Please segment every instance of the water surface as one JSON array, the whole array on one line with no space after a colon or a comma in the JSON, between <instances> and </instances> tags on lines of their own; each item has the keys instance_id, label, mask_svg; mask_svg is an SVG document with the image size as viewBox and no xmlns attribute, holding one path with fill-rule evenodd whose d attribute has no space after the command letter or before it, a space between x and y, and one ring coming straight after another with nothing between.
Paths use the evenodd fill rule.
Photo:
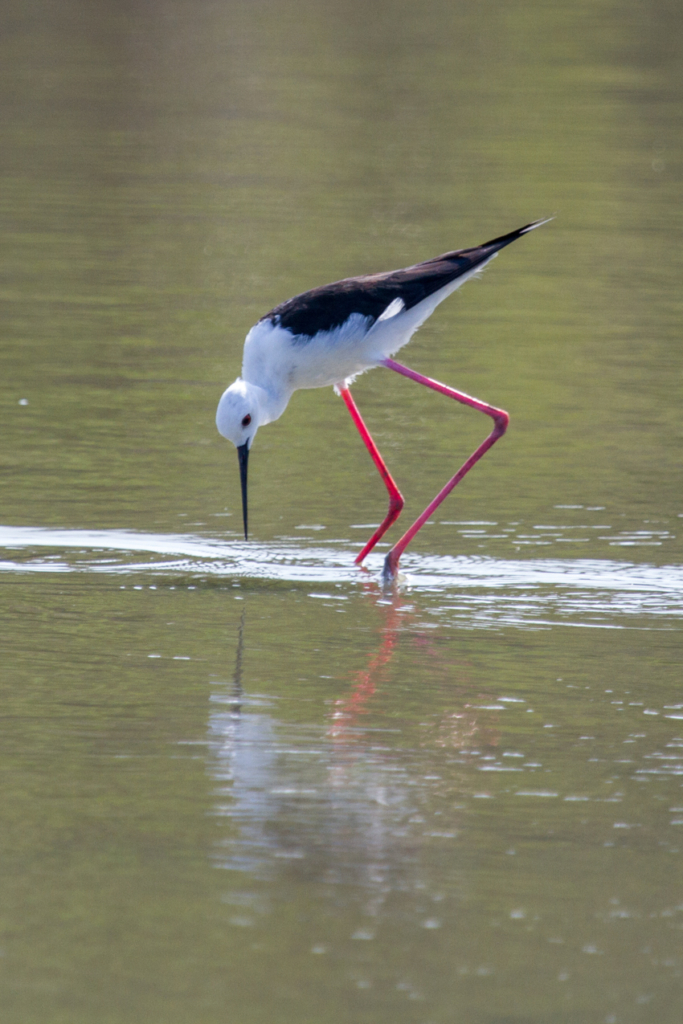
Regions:
<instances>
[{"instance_id":1,"label":"water surface","mask_svg":"<svg viewBox=\"0 0 683 1024\"><path fill-rule=\"evenodd\" d=\"M632 1024L681 1021L683 759L680 345L680 9L669 3L454 5L170 2L132 8L68 0L60 5L7 3L0 18L2 281L0 579L2 658L0 1005L6 1022L271 1022L355 1024ZM251 457L251 541L241 539L237 458L212 425L217 397L239 371L242 340L255 319L290 295L344 276L396 267L487 239L549 213L557 219L513 246L433 315L403 355L410 366L510 410L511 429L423 529L402 560L403 580L387 590L379 577L385 545L358 571L352 559L385 511L384 488L332 389L296 394L284 418L260 431ZM383 370L359 378L354 394L405 496L410 521L487 433L488 421Z\"/></svg>"}]
</instances>

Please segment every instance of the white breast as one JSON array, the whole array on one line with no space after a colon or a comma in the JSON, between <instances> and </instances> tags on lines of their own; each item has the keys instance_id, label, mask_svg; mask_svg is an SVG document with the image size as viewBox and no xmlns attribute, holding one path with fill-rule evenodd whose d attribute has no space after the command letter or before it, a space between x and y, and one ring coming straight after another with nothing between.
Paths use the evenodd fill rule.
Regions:
<instances>
[{"instance_id":1,"label":"white breast","mask_svg":"<svg viewBox=\"0 0 683 1024\"><path fill-rule=\"evenodd\" d=\"M355 313L340 327L328 332L320 332L311 338L293 336L290 331L275 325L269 320L261 321L250 330L245 343L242 375L244 379L276 392L283 389L289 391L334 385L375 365L377 360L369 357L364 341L372 320Z\"/></svg>"}]
</instances>

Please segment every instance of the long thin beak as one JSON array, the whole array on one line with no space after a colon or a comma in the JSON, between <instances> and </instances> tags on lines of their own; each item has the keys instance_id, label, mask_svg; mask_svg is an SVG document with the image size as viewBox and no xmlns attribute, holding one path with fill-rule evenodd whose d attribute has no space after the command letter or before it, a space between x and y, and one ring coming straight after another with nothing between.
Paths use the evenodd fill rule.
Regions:
<instances>
[{"instance_id":1,"label":"long thin beak","mask_svg":"<svg viewBox=\"0 0 683 1024\"><path fill-rule=\"evenodd\" d=\"M248 539L248 513L247 490L247 478L249 451L248 441L242 445L237 447L239 463L242 498L242 504L245 540Z\"/></svg>"}]
</instances>

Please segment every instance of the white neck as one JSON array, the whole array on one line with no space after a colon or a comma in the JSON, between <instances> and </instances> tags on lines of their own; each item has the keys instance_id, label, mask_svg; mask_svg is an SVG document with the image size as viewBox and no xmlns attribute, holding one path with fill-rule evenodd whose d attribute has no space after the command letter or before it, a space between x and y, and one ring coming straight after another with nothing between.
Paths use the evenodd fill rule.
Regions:
<instances>
[{"instance_id":1,"label":"white neck","mask_svg":"<svg viewBox=\"0 0 683 1024\"><path fill-rule=\"evenodd\" d=\"M259 425L264 425L278 419L284 412L293 391L275 393L269 389L243 379L243 384L249 394L253 397L258 409L258 419Z\"/></svg>"}]
</instances>

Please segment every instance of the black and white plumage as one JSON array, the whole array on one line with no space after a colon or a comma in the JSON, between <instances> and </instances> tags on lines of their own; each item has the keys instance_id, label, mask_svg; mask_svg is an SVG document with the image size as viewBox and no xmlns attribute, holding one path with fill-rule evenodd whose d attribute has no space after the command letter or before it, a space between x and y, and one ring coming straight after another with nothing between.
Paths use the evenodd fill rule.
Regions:
<instances>
[{"instance_id":1,"label":"black and white plumage","mask_svg":"<svg viewBox=\"0 0 683 1024\"><path fill-rule=\"evenodd\" d=\"M248 334L245 343L241 376L222 394L215 417L219 432L236 445L240 458L246 536L246 471L248 454L259 427L281 417L294 390L328 386L346 387L359 373L382 364L407 344L414 333L446 297L485 267L503 248L546 221L540 220L470 249L456 250L400 270L345 279L310 290L281 303L260 319Z\"/></svg>"},{"instance_id":2,"label":"black and white plumage","mask_svg":"<svg viewBox=\"0 0 683 1024\"><path fill-rule=\"evenodd\" d=\"M452 251L400 270L345 279L308 291L281 303L263 317L260 322L267 320L301 338L310 338L321 332L330 332L344 325L352 314L360 314L372 326L397 299L401 304L400 311L413 309L428 299L432 300L425 315L419 318L422 323L441 301L475 272L480 271L497 252L539 224L533 223L474 248Z\"/></svg>"}]
</instances>

